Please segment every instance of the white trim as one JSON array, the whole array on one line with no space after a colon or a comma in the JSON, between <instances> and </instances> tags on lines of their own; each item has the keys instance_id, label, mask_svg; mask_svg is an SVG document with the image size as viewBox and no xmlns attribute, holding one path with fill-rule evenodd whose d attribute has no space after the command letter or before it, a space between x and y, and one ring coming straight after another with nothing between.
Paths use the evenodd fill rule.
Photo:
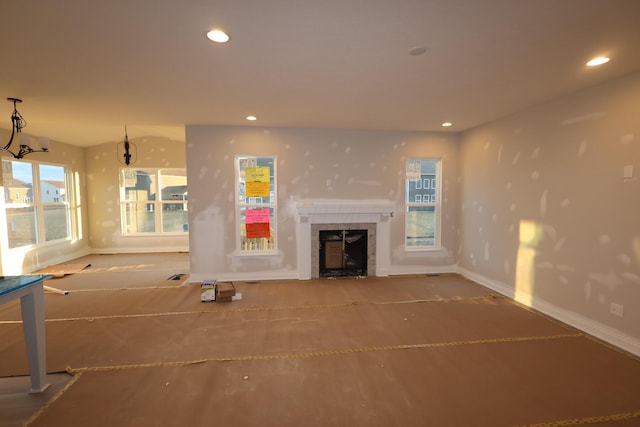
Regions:
<instances>
[{"instance_id":1,"label":"white trim","mask_svg":"<svg viewBox=\"0 0 640 427\"><path fill-rule=\"evenodd\" d=\"M234 281L238 282L245 281L257 281L280 280L298 280L298 274L294 271L262 271L258 272L227 273L219 274L206 274L208 273L194 274L190 275L188 282L190 284L196 284L206 280L210 280L215 279L219 281Z\"/></svg>"},{"instance_id":2,"label":"white trim","mask_svg":"<svg viewBox=\"0 0 640 427\"><path fill-rule=\"evenodd\" d=\"M91 254L114 254L129 253L133 254L138 253L156 253L179 252L189 252L189 245L185 246L169 246L161 247L157 246L129 247L118 247L96 248L91 248Z\"/></svg>"},{"instance_id":3,"label":"white trim","mask_svg":"<svg viewBox=\"0 0 640 427\"><path fill-rule=\"evenodd\" d=\"M412 265L395 265L391 266L388 270L387 275L392 276L409 275L432 274L440 274L457 273L457 266L453 264L448 265L438 266Z\"/></svg>"},{"instance_id":4,"label":"white trim","mask_svg":"<svg viewBox=\"0 0 640 427\"><path fill-rule=\"evenodd\" d=\"M298 277L301 281L311 279L311 224L323 224L376 223L376 238L375 252L376 259L375 276L387 276L390 265L390 254L388 249L390 245L390 228L389 219L393 214L393 205L389 204L317 203L305 202L296 206L298 217L296 228L297 229Z\"/></svg>"},{"instance_id":5,"label":"white trim","mask_svg":"<svg viewBox=\"0 0 640 427\"><path fill-rule=\"evenodd\" d=\"M529 296L531 303L525 305L587 333L606 342L635 355L640 357L640 341L633 337L620 331L603 324L570 311L565 310L547 301L537 297L534 295ZM515 291L513 287L501 282L482 276L460 267L458 267L458 273L515 301Z\"/></svg>"}]
</instances>

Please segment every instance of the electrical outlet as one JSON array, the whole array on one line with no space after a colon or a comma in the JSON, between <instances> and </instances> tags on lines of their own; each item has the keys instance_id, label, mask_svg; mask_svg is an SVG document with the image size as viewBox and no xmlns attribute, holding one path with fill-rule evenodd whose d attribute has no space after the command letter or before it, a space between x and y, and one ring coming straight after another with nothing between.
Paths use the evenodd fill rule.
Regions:
<instances>
[{"instance_id":1,"label":"electrical outlet","mask_svg":"<svg viewBox=\"0 0 640 427\"><path fill-rule=\"evenodd\" d=\"M622 317L623 317L623 305L611 302L610 305L610 313L617 316Z\"/></svg>"}]
</instances>

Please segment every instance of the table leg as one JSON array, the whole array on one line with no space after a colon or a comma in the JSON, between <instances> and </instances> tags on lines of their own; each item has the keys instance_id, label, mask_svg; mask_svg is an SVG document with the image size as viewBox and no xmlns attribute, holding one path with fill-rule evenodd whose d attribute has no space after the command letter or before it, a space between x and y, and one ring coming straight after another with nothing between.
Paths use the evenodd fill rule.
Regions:
<instances>
[{"instance_id":1,"label":"table leg","mask_svg":"<svg viewBox=\"0 0 640 427\"><path fill-rule=\"evenodd\" d=\"M29 366L31 378L31 388L30 393L38 393L42 392L48 388L50 384L45 384L46 378L46 344L45 325L44 294L43 285L41 281L33 286L33 291L21 297L21 305L24 333L26 343Z\"/></svg>"}]
</instances>

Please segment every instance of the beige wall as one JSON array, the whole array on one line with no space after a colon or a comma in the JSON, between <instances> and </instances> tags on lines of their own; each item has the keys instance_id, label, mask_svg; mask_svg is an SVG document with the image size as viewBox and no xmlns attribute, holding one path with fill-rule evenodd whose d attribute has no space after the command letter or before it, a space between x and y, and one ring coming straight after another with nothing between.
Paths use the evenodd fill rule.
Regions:
<instances>
[{"instance_id":1,"label":"beige wall","mask_svg":"<svg viewBox=\"0 0 640 427\"><path fill-rule=\"evenodd\" d=\"M462 135L460 156L461 182L461 242L458 261L462 272L519 300L640 354L640 179L640 74L634 74L546 104L478 128ZM611 303L623 305L623 317L611 314ZM633 166L633 177L625 179L623 173L625 166Z\"/></svg>"},{"instance_id":2,"label":"beige wall","mask_svg":"<svg viewBox=\"0 0 640 427\"><path fill-rule=\"evenodd\" d=\"M161 252L188 251L188 236L122 236L121 229L119 199L119 169L124 166L118 156L117 142L110 142L86 148L87 180L87 201L90 244L93 253ZM137 160L130 166L144 168L185 168L185 142L156 137L145 137L143 138L128 138L135 146Z\"/></svg>"},{"instance_id":3,"label":"beige wall","mask_svg":"<svg viewBox=\"0 0 640 427\"><path fill-rule=\"evenodd\" d=\"M389 252L391 274L414 273L455 269L458 240L456 232L458 201L458 144L456 135L436 133L297 129L283 128L188 126L186 130L187 142L187 165L190 196L190 246L192 279L209 278L225 279L298 277L296 234L296 204L310 199L318 202L357 205L378 201L393 204L394 217L390 219L391 234ZM235 196L235 178L234 155L277 155L278 219L279 254L275 256L241 257L236 255L234 200ZM405 157L441 157L443 161L443 234L442 251L409 253L404 250Z\"/></svg>"},{"instance_id":4,"label":"beige wall","mask_svg":"<svg viewBox=\"0 0 640 427\"><path fill-rule=\"evenodd\" d=\"M18 275L32 272L42 268L72 259L89 253L88 228L85 220L87 212L85 206L81 205L80 209L81 215L75 215L77 210L72 212L72 226L74 234L70 241L52 243L35 248L21 248L9 249L4 246L0 247L0 254L2 261L0 275ZM70 145L55 141L50 141L50 153L35 153L27 155L23 160L30 161L38 161L67 167L72 177L78 184L73 186L80 191L81 203L84 196L86 168L83 148ZM4 214L4 196L1 201L2 205L0 220L0 229L6 234L6 218ZM0 128L0 140L6 143L10 136L10 132ZM4 159L14 159L9 154L0 151L0 155Z\"/></svg>"}]
</instances>

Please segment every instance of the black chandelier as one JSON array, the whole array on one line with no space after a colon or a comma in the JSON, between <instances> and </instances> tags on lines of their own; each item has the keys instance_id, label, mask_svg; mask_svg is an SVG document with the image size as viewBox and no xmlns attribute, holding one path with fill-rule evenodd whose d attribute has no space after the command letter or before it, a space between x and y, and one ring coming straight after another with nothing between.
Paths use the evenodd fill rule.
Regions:
<instances>
[{"instance_id":1,"label":"black chandelier","mask_svg":"<svg viewBox=\"0 0 640 427\"><path fill-rule=\"evenodd\" d=\"M118 143L117 150L117 155L120 162L128 166L136 162L137 158L137 146L133 143L129 142L128 137L127 128L125 124L125 136L124 140Z\"/></svg>"},{"instance_id":2,"label":"black chandelier","mask_svg":"<svg viewBox=\"0 0 640 427\"><path fill-rule=\"evenodd\" d=\"M49 143L47 139L42 139L40 143L40 149L35 149L32 144L33 138L27 135L22 133L22 129L27 126L27 122L17 110L16 104L22 102L22 100L17 98L7 98L8 101L13 102L14 106L14 110L11 116L12 126L12 131L11 136L7 144L1 149L8 152L15 158L19 159L23 158L25 155L36 152L49 152ZM19 149L17 153L11 150L11 146L15 138L19 139Z\"/></svg>"}]
</instances>

